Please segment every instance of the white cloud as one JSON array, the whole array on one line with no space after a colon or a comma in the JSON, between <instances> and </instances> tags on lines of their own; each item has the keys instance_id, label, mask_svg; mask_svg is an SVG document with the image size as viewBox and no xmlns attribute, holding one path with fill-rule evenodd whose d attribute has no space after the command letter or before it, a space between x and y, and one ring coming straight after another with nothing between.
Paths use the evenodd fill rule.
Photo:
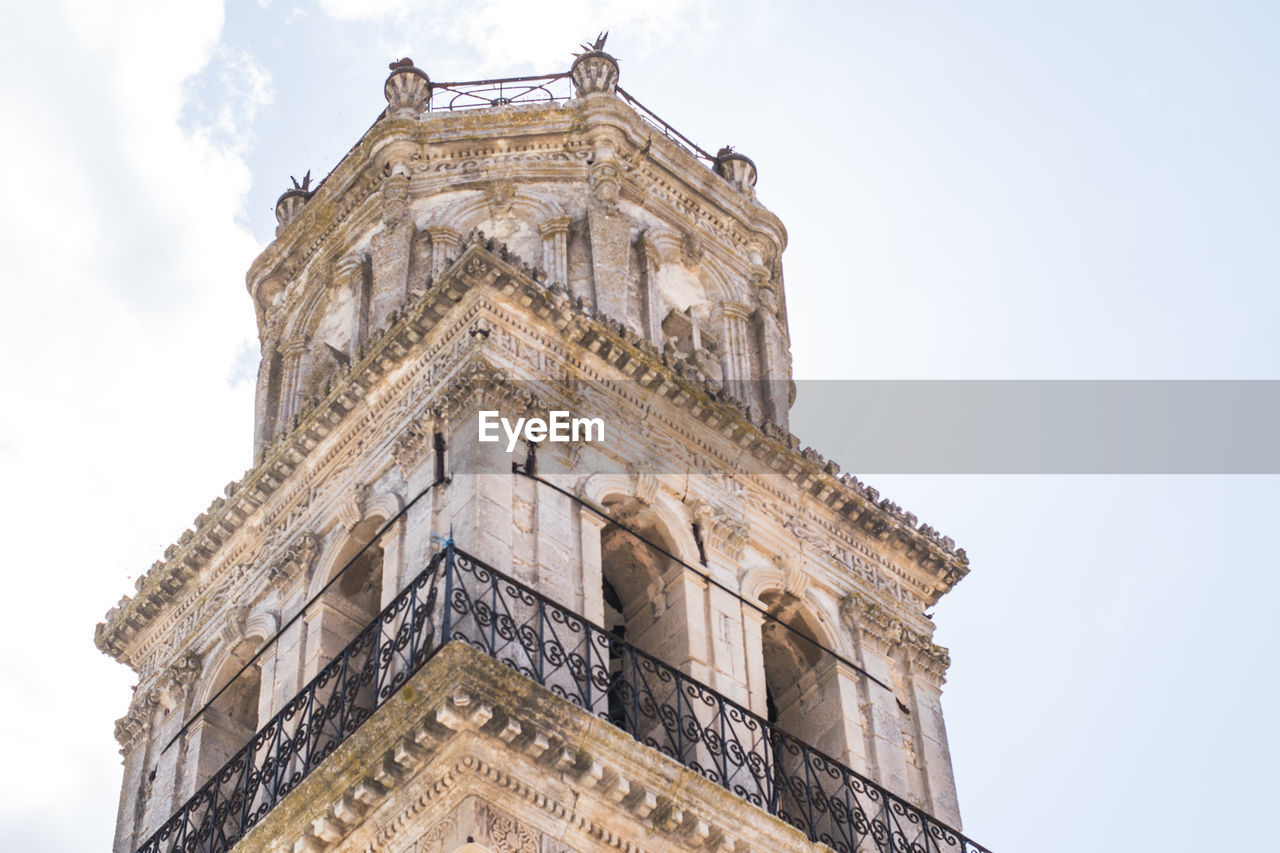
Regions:
<instances>
[{"instance_id":1,"label":"white cloud","mask_svg":"<svg viewBox=\"0 0 1280 853\"><path fill-rule=\"evenodd\" d=\"M652 0L643 4L627 0L571 0L535 3L518 0L482 0L469 4L441 3L430 0L322 0L321 7L335 18L347 20L395 19L399 24L400 41L386 45L391 52L403 53L428 42L428 36L476 49L484 67L508 67L514 65L546 66L550 70L565 64L571 51L577 50L578 42L593 39L598 32L610 30L616 40L619 35L652 45L663 43L678 34L685 38L690 33L689 20L701 16L701 5L680 0Z\"/></svg>"},{"instance_id":2,"label":"white cloud","mask_svg":"<svg viewBox=\"0 0 1280 853\"><path fill-rule=\"evenodd\" d=\"M181 4L76 2L4 13L10 36L0 56L0 108L10 120L0 142L10 203L0 207L0 251L5 258L5 309L0 314L0 444L11 451L0 455L0 513L18 535L6 537L6 564L13 567L0 608L9 637L40 637L39 644L6 642L0 650L0 679L20 687L26 701L3 704L0 727L34 736L10 739L6 758L25 770L0 780L0 830L29 824L54 804L77 802L84 822L71 849L105 846L114 818L114 796L101 790L101 776L116 764L109 722L128 706L130 674L92 649L92 626L146 566L247 461L252 383L227 384L240 346L254 335L251 307L243 289L243 272L258 247L239 221L251 176L244 160L248 128L270 96L270 78L248 55L219 52L222 4L205 0ZM213 61L218 73L207 99L226 106L188 113L189 82ZM242 434L245 442L229 449L224 436ZM179 483L170 475L176 462L186 470Z\"/></svg>"}]
</instances>

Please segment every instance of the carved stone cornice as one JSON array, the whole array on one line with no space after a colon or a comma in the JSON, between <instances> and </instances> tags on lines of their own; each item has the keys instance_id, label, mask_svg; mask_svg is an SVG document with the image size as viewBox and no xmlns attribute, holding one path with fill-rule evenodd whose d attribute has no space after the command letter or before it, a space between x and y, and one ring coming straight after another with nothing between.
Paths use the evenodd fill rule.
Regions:
<instances>
[{"instance_id":1,"label":"carved stone cornice","mask_svg":"<svg viewBox=\"0 0 1280 853\"><path fill-rule=\"evenodd\" d=\"M300 535L287 549L283 557L274 563L269 570L268 576L272 584L278 588L286 588L298 579L307 577L320 552L320 542L317 536L310 532Z\"/></svg>"},{"instance_id":2,"label":"carved stone cornice","mask_svg":"<svg viewBox=\"0 0 1280 853\"><path fill-rule=\"evenodd\" d=\"M170 712L181 706L201 672L202 664L201 657L194 652L189 651L180 655L174 663L169 666L158 681L154 689L154 698Z\"/></svg>"},{"instance_id":3,"label":"carved stone cornice","mask_svg":"<svg viewBox=\"0 0 1280 853\"><path fill-rule=\"evenodd\" d=\"M756 805L653 750L638 749L630 736L545 690L529 690L520 675L465 645L458 642L447 646L402 689L407 698L388 702L296 787L293 796L309 805L301 813L282 804L267 812L240 842L252 850L272 844L297 851L355 850L370 853L387 850L427 849L423 842L441 841L446 851L467 839L497 853L562 853L569 849L614 849L623 853L768 850L784 853L802 853L814 847L802 833Z\"/></svg>"},{"instance_id":4,"label":"carved stone cornice","mask_svg":"<svg viewBox=\"0 0 1280 853\"><path fill-rule=\"evenodd\" d=\"M896 651L902 650L914 666L934 679L938 684L942 683L950 663L948 649L933 642L928 633L918 630L879 602L857 592L851 592L840 602L840 615L847 627L881 652L890 655Z\"/></svg>"},{"instance_id":5,"label":"carved stone cornice","mask_svg":"<svg viewBox=\"0 0 1280 853\"><path fill-rule=\"evenodd\" d=\"M254 261L246 280L261 319L266 305L259 297L268 281L292 281L337 230L351 231L357 220L363 229L381 219L381 204L369 202L395 171L387 166L392 162L406 164L416 194L439 176L442 186L457 186L462 164L475 162L483 172L488 162L510 163L515 173L505 179L539 180L569 173L580 180L583 161L591 157L590 140L609 130L611 157L597 160L588 169L598 192L607 199L624 193L672 217L672 222L694 221L712 230L744 261L753 246L767 245L766 261L779 255L786 244L786 230L774 215L725 181L706 181L707 167L675 143L656 133L633 109L616 97L601 97L570 111L557 105L506 110L439 111L415 121L377 121L326 178L310 192L315 204L307 203L281 231L276 240ZM695 254L713 246L703 240Z\"/></svg>"},{"instance_id":6,"label":"carved stone cornice","mask_svg":"<svg viewBox=\"0 0 1280 853\"><path fill-rule=\"evenodd\" d=\"M434 429L432 424L414 420L397 437L392 447L392 457L406 479L419 467L432 450Z\"/></svg>"}]
</instances>

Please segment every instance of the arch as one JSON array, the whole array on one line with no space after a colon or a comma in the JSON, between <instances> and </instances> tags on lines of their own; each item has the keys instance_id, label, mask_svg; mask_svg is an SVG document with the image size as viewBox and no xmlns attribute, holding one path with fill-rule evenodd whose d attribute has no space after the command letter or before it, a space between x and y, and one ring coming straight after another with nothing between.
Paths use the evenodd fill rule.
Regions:
<instances>
[{"instance_id":1,"label":"arch","mask_svg":"<svg viewBox=\"0 0 1280 853\"><path fill-rule=\"evenodd\" d=\"M191 792L210 777L251 740L261 725L262 693L262 674L261 661L245 667L264 637L243 635L237 639L227 641L199 695L200 706L205 710L189 729L188 749L193 757L185 787Z\"/></svg>"},{"instance_id":2,"label":"arch","mask_svg":"<svg viewBox=\"0 0 1280 853\"><path fill-rule=\"evenodd\" d=\"M789 588L786 577L781 569L775 566L758 566L748 570L743 576L739 586L739 594L746 600L768 611L779 593L789 596L808 614L807 623L811 625L817 642L824 647L847 657L854 653L846 635L832 627L839 624L828 612L827 608L817 593L807 585L800 589Z\"/></svg>"},{"instance_id":3,"label":"arch","mask_svg":"<svg viewBox=\"0 0 1280 853\"><path fill-rule=\"evenodd\" d=\"M487 189L499 185L501 181L486 181L460 193L462 197L434 211L424 224L424 228L439 226L447 227L464 236L474 229L484 230L487 236L494 237L508 244L508 248L523 262L541 266L544 262L543 237L539 228L550 220L561 218L566 215L563 207L554 199L521 191L521 185L515 183L512 194L500 199Z\"/></svg>"},{"instance_id":4,"label":"arch","mask_svg":"<svg viewBox=\"0 0 1280 853\"><path fill-rule=\"evenodd\" d=\"M745 276L735 275L722 261L707 254L703 258L700 264L700 274L708 301L713 305L723 302L732 302L749 303L750 297Z\"/></svg>"},{"instance_id":5,"label":"arch","mask_svg":"<svg viewBox=\"0 0 1280 853\"><path fill-rule=\"evenodd\" d=\"M308 595L314 601L305 615L307 628L302 670L306 679L312 678L333 660L376 619L382 608L382 587L387 574L382 544L373 540L384 520L380 513L366 516L343 535L335 547L330 547L312 578Z\"/></svg>"},{"instance_id":6,"label":"arch","mask_svg":"<svg viewBox=\"0 0 1280 853\"><path fill-rule=\"evenodd\" d=\"M397 493L385 492L360 502L359 506L363 511L357 516L354 511L346 520L349 525L353 517L358 517L359 521L349 527L341 536L337 544L326 547L318 560L307 591L308 599L314 598L362 547L372 540L387 519L394 516L402 507L402 501Z\"/></svg>"},{"instance_id":7,"label":"arch","mask_svg":"<svg viewBox=\"0 0 1280 853\"><path fill-rule=\"evenodd\" d=\"M429 218L425 226L447 226L464 235L479 223L491 217L497 205L489 193L477 186L465 191L465 197L436 210ZM518 185L512 196L500 204L509 212L524 214L517 217L535 228L547 220L566 216L565 209L554 199L521 192Z\"/></svg>"}]
</instances>

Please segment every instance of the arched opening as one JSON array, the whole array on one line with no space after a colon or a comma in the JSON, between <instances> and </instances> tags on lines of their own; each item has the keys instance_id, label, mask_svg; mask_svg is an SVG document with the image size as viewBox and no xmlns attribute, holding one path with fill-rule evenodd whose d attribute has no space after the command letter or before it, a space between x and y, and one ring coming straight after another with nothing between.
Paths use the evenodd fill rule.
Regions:
<instances>
[{"instance_id":1,"label":"arched opening","mask_svg":"<svg viewBox=\"0 0 1280 853\"><path fill-rule=\"evenodd\" d=\"M606 620L612 618L614 624L605 627L620 629L629 642L654 655L663 657L663 633L654 629L667 613L662 579L677 563L665 554L675 553L675 544L662 526L634 499L622 499L606 503L610 516L621 524L609 524L601 534L601 582L606 604Z\"/></svg>"},{"instance_id":2,"label":"arched opening","mask_svg":"<svg viewBox=\"0 0 1280 853\"><path fill-rule=\"evenodd\" d=\"M382 518L370 518L355 526L332 562L325 583L331 585L312 605L307 614L307 644L305 672L308 678L312 677L336 658L376 617L381 609L384 560L384 549L373 539L382 523Z\"/></svg>"},{"instance_id":3,"label":"arched opening","mask_svg":"<svg viewBox=\"0 0 1280 853\"><path fill-rule=\"evenodd\" d=\"M764 663L767 714L769 722L802 739L812 742L808 735L815 721L805 714L803 701L806 685L812 683L815 668L822 658L822 647L811 619L798 598L781 590L771 590L761 595L760 599L770 617L762 625L762 647Z\"/></svg>"},{"instance_id":4,"label":"arched opening","mask_svg":"<svg viewBox=\"0 0 1280 853\"><path fill-rule=\"evenodd\" d=\"M244 667L255 651L255 642L243 639L231 651L208 684L208 697L216 696L190 729L190 747L196 759L192 790L211 777L239 751L249 743L260 726L261 672L258 663Z\"/></svg>"},{"instance_id":5,"label":"arched opening","mask_svg":"<svg viewBox=\"0 0 1280 853\"><path fill-rule=\"evenodd\" d=\"M822 684L818 670L825 654L816 622L798 597L780 590L771 590L759 596L769 616L760 627L765 681L767 721L778 730L805 744L822 748L824 734L839 722L841 707L838 695L826 695L832 684ZM771 800L782 816L802 814L805 806L797 798L797 780L805 779L806 768L802 753L787 747L775 736L772 751L773 760L769 768L773 790Z\"/></svg>"},{"instance_id":6,"label":"arched opening","mask_svg":"<svg viewBox=\"0 0 1280 853\"><path fill-rule=\"evenodd\" d=\"M670 666L679 667L689 660L688 607L676 584L670 590L671 573L680 563L666 555L676 553L676 544L664 526L638 500L625 498L604 502L616 523L607 525L601 535L601 585L605 627L614 637ZM683 738L677 717L684 709L677 685L643 654L638 654L619 642L610 643L607 713L609 720L646 743L682 761L696 745Z\"/></svg>"},{"instance_id":7,"label":"arched opening","mask_svg":"<svg viewBox=\"0 0 1280 853\"><path fill-rule=\"evenodd\" d=\"M365 622L374 618L380 610L384 556L383 549L377 544L370 544L362 553L355 547L355 555L347 560L351 562L336 584L336 591L358 615L366 617Z\"/></svg>"}]
</instances>

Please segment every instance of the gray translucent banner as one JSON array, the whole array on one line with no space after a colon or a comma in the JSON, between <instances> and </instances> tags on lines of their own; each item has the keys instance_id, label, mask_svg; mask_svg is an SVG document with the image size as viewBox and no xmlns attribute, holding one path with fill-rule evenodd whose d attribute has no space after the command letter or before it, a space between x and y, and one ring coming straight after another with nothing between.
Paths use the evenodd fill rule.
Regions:
<instances>
[{"instance_id":1,"label":"gray translucent banner","mask_svg":"<svg viewBox=\"0 0 1280 853\"><path fill-rule=\"evenodd\" d=\"M812 380L795 382L795 400L788 414L790 433L758 427L769 422L769 412L785 406L793 387L787 382L754 382L716 388L652 379L646 382L530 382L507 380L479 389L480 410L451 437L450 470L456 473L498 473L523 460L532 444L548 471L597 473L798 473L793 454L807 447L856 475L917 474L1121 474L1280 474L1280 381L882 381ZM562 419L559 444L548 436L555 424L544 424L541 433L511 435L491 421L496 417ZM566 419L599 419L599 436L574 428Z\"/></svg>"},{"instance_id":2,"label":"gray translucent banner","mask_svg":"<svg viewBox=\"0 0 1280 853\"><path fill-rule=\"evenodd\" d=\"M1280 474L1280 381L814 381L797 382L797 396L790 414L790 429L805 443L857 474Z\"/></svg>"}]
</instances>

